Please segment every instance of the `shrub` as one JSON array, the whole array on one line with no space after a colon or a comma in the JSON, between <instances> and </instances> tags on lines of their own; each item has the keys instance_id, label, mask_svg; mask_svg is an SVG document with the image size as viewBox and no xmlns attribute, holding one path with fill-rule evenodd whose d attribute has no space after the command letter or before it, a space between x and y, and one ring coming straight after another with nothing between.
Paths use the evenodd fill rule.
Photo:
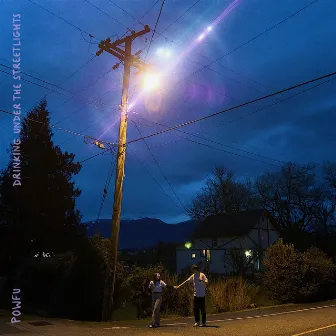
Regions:
<instances>
[{"instance_id":1,"label":"shrub","mask_svg":"<svg viewBox=\"0 0 336 336\"><path fill-rule=\"evenodd\" d=\"M330 294L330 287L335 281L335 266L331 259L327 258L325 254L320 250L316 248L311 248L304 252L297 252L292 244L286 245L281 240L269 248L264 261L265 271L263 279L266 287L272 298L282 302L296 302L311 301L327 299Z\"/></svg>"},{"instance_id":2,"label":"shrub","mask_svg":"<svg viewBox=\"0 0 336 336\"><path fill-rule=\"evenodd\" d=\"M191 315L193 311L193 295L192 288L188 285L186 285L177 290L167 290L163 298L163 308L162 310L163 314L170 314L177 315L185 317ZM177 275L167 275L166 280L168 284L175 285L179 283L179 279Z\"/></svg>"},{"instance_id":3,"label":"shrub","mask_svg":"<svg viewBox=\"0 0 336 336\"><path fill-rule=\"evenodd\" d=\"M297 294L296 301L309 301L323 299L327 299L331 289L331 286L335 284L336 272L336 267L333 263L331 258L328 258L324 252L314 247L313 247L302 253L302 258L301 271L302 275L301 280L300 287Z\"/></svg>"},{"instance_id":4,"label":"shrub","mask_svg":"<svg viewBox=\"0 0 336 336\"><path fill-rule=\"evenodd\" d=\"M269 247L263 262L265 269L263 281L272 299L274 299L280 302L286 302L293 301L298 291L299 287L301 258L298 252L295 250L294 245L289 244L285 245L281 239L277 243Z\"/></svg>"},{"instance_id":5,"label":"shrub","mask_svg":"<svg viewBox=\"0 0 336 336\"><path fill-rule=\"evenodd\" d=\"M31 312L43 311L50 316L83 320L93 320L97 321L101 320L103 293L106 275L106 270L109 241L100 236L94 236L94 237L83 239L77 250L65 254L53 256L48 258L37 258L27 259L23 265L19 280L20 286L22 293L21 297L23 302L25 302L24 307L26 313ZM127 277L127 270L124 265L119 263L117 267L115 293L115 301L124 290L124 281Z\"/></svg>"},{"instance_id":6,"label":"shrub","mask_svg":"<svg viewBox=\"0 0 336 336\"><path fill-rule=\"evenodd\" d=\"M218 313L222 312L229 311L241 310L249 307L253 303L254 296L257 291L257 287L251 284L248 284L244 279L240 277L230 278L226 280L218 280L210 284L208 289L215 312Z\"/></svg>"},{"instance_id":7,"label":"shrub","mask_svg":"<svg viewBox=\"0 0 336 336\"><path fill-rule=\"evenodd\" d=\"M57 309L54 314L62 312L69 318L83 320L89 320L100 321L102 314L102 308L107 268L110 241L98 235L90 238L84 241L76 252L74 259L65 270L62 280L55 289L54 294L54 305ZM127 270L123 264L119 263L117 267L114 298L116 302L124 288L127 275Z\"/></svg>"}]
</instances>

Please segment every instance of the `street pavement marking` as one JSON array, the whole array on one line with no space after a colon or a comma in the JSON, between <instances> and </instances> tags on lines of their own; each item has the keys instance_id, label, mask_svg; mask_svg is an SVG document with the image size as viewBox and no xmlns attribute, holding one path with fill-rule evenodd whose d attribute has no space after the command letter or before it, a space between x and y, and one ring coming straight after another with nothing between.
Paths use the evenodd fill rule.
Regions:
<instances>
[{"instance_id":1,"label":"street pavement marking","mask_svg":"<svg viewBox=\"0 0 336 336\"><path fill-rule=\"evenodd\" d=\"M110 327L108 328L104 328L104 330L119 329L127 329L130 327Z\"/></svg>"},{"instance_id":2,"label":"street pavement marking","mask_svg":"<svg viewBox=\"0 0 336 336\"><path fill-rule=\"evenodd\" d=\"M336 327L336 324L331 324L333 325L330 325L323 327L312 330L307 331L297 334L291 336L297 336L304 335L318 331L333 327Z\"/></svg>"},{"instance_id":3,"label":"street pavement marking","mask_svg":"<svg viewBox=\"0 0 336 336\"><path fill-rule=\"evenodd\" d=\"M169 326L180 325L187 325L187 323L175 323L173 324L165 324L165 326Z\"/></svg>"},{"instance_id":4,"label":"street pavement marking","mask_svg":"<svg viewBox=\"0 0 336 336\"><path fill-rule=\"evenodd\" d=\"M263 315L250 316L242 317L231 318L219 320L212 320L206 322L208 323L224 322L231 321L240 320L257 318L275 316L288 314L306 311L320 309L327 308L336 307L335 303L334 305L330 305L315 307L301 309L288 311L276 313L272 313ZM170 326L187 325L187 323L173 323L169 324L163 324L166 326ZM296 336L298 335L294 335L292 336ZM300 335L302 334L297 334Z\"/></svg>"},{"instance_id":5,"label":"street pavement marking","mask_svg":"<svg viewBox=\"0 0 336 336\"><path fill-rule=\"evenodd\" d=\"M219 320L212 320L206 322L208 323L225 322L230 321L241 320L258 318L265 317L275 316L288 314L300 312L312 310L327 308L336 307L336 303L332 305L328 305L316 307L307 308L288 311L283 312L273 313L261 315L251 316L241 317L231 318ZM180 323L176 323L164 324L164 326L178 326L187 325L190 323L181 322ZM104 328L105 330L118 329L128 329L131 327L119 327L115 326L117 327ZM314 332L313 331L309 331L301 334L292 335L292 336L296 336L303 335L310 332ZM330 327L336 326L336 324L330 326L324 327L320 330L327 328L331 328ZM316 329L319 330L321 329Z\"/></svg>"}]
</instances>

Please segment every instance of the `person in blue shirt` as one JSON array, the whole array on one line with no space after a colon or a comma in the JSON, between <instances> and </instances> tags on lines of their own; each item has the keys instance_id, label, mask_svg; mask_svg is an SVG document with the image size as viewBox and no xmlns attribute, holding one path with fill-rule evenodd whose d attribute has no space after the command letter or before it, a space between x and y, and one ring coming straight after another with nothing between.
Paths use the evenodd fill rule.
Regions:
<instances>
[{"instance_id":1,"label":"person in blue shirt","mask_svg":"<svg viewBox=\"0 0 336 336\"><path fill-rule=\"evenodd\" d=\"M152 320L150 326L150 328L160 327L160 310L162 302L163 290L163 289L168 288L172 288L174 287L167 285L163 280L162 282L161 277L159 273L156 273L153 280L149 282L149 290L151 290L152 294Z\"/></svg>"}]
</instances>

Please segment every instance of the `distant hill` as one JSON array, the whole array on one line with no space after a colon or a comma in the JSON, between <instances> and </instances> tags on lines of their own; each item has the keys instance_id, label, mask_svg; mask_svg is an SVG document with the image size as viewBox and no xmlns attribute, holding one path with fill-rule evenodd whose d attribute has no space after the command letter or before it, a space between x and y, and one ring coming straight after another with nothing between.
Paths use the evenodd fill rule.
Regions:
<instances>
[{"instance_id":1,"label":"distant hill","mask_svg":"<svg viewBox=\"0 0 336 336\"><path fill-rule=\"evenodd\" d=\"M168 224L158 219L150 218L142 218L144 219L132 220L122 220L121 225L119 241L119 249L132 249L152 247L156 246L159 241L167 243L169 242L174 243L182 243L186 241L194 231L197 222L192 220L176 224ZM105 238L110 237L111 219L102 219L95 222L84 223L87 227L87 235L91 236L95 234L100 234Z\"/></svg>"}]
</instances>

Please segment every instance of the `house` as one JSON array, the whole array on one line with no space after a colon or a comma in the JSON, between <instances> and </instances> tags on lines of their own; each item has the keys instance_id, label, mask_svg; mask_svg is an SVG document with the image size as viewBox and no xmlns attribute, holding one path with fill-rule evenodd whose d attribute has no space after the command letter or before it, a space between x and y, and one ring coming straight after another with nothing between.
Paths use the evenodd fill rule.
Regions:
<instances>
[{"instance_id":1,"label":"house","mask_svg":"<svg viewBox=\"0 0 336 336\"><path fill-rule=\"evenodd\" d=\"M176 250L176 258L177 272L180 274L184 270L194 264L198 264L208 272L220 274L227 274L235 271L237 267L237 263L245 263L247 267L260 270L261 266L261 261L266 249L273 244L279 239L279 232L275 227L266 211L262 210L255 210L240 212L229 215L224 215L210 216L198 225L190 242L178 246Z\"/></svg>"}]
</instances>

